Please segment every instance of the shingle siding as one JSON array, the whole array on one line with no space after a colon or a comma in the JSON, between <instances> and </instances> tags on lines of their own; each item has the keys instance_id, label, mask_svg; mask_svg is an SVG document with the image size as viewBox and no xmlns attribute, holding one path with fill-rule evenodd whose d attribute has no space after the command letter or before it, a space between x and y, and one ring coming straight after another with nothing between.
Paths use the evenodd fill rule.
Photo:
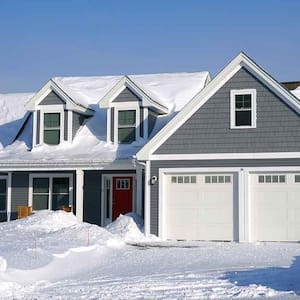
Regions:
<instances>
[{"instance_id":1,"label":"shingle siding","mask_svg":"<svg viewBox=\"0 0 300 300\"><path fill-rule=\"evenodd\" d=\"M169 138L154 154L177 154L200 153L231 153L264 152L291 152L300 150L300 120L299 115L290 108L280 99L275 95L263 84L246 70L242 68L222 87ZM256 89L257 95L257 128L245 129L230 129L230 89Z\"/></svg>"},{"instance_id":2,"label":"shingle siding","mask_svg":"<svg viewBox=\"0 0 300 300\"><path fill-rule=\"evenodd\" d=\"M11 219L15 219L17 216L17 206L23 205L26 206L28 205L29 197L29 172L13 172L12 175L12 179L11 200Z\"/></svg>"},{"instance_id":3,"label":"shingle siding","mask_svg":"<svg viewBox=\"0 0 300 300\"><path fill-rule=\"evenodd\" d=\"M150 176L157 176L159 179L159 169L164 168L208 168L207 171L208 173L210 167L237 167L241 168L250 167L271 167L296 166L300 166L300 159L270 159L248 160L239 160L183 160L157 161L151 161L151 172ZM150 232L153 234L158 235L159 204L159 184L157 183L151 186L150 218Z\"/></svg>"},{"instance_id":4,"label":"shingle siding","mask_svg":"<svg viewBox=\"0 0 300 300\"><path fill-rule=\"evenodd\" d=\"M53 105L62 104L66 103L53 91L49 93L39 104L40 105Z\"/></svg>"},{"instance_id":5,"label":"shingle siding","mask_svg":"<svg viewBox=\"0 0 300 300\"><path fill-rule=\"evenodd\" d=\"M137 102L142 100L136 95L128 88L126 88L112 101L115 102Z\"/></svg>"}]
</instances>

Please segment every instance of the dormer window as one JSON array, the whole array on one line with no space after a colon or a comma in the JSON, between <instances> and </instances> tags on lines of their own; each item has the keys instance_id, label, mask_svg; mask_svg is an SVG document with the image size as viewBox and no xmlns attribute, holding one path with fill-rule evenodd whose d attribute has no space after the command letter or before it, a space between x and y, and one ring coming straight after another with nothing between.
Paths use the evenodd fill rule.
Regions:
<instances>
[{"instance_id":1,"label":"dormer window","mask_svg":"<svg viewBox=\"0 0 300 300\"><path fill-rule=\"evenodd\" d=\"M60 142L60 129L61 131L60 124L60 113L44 113L44 142L45 144L54 145L58 145Z\"/></svg>"},{"instance_id":2,"label":"dormer window","mask_svg":"<svg viewBox=\"0 0 300 300\"><path fill-rule=\"evenodd\" d=\"M127 144L134 142L136 139L136 110L119 110L118 113L118 143Z\"/></svg>"},{"instance_id":3,"label":"dormer window","mask_svg":"<svg viewBox=\"0 0 300 300\"><path fill-rule=\"evenodd\" d=\"M231 95L230 107L231 105L231 128L256 128L256 90L252 89L247 90L243 89L244 90L231 90L230 97Z\"/></svg>"}]
</instances>

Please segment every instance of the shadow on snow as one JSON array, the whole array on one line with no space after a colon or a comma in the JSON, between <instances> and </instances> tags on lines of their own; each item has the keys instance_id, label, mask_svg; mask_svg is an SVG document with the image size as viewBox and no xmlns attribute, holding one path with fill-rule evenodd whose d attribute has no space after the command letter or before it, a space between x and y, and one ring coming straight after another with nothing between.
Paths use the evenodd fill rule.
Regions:
<instances>
[{"instance_id":1,"label":"shadow on snow","mask_svg":"<svg viewBox=\"0 0 300 300\"><path fill-rule=\"evenodd\" d=\"M238 271L226 272L222 278L228 280L234 284L238 286L248 286L253 284L258 285L265 286L277 291L287 292L290 291L294 292L296 295L300 295L300 256L296 256L289 267L274 267L258 269L242 271Z\"/></svg>"}]
</instances>

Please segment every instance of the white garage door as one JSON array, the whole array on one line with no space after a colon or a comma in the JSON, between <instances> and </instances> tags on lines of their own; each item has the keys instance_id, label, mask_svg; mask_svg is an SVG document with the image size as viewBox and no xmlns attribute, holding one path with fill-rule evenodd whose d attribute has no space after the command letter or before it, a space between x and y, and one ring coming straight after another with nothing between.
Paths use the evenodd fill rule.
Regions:
<instances>
[{"instance_id":1,"label":"white garage door","mask_svg":"<svg viewBox=\"0 0 300 300\"><path fill-rule=\"evenodd\" d=\"M271 174L251 174L250 207L250 220L251 236L253 241L296 241L300 240L300 174L282 173L275 173Z\"/></svg>"},{"instance_id":2,"label":"white garage door","mask_svg":"<svg viewBox=\"0 0 300 300\"><path fill-rule=\"evenodd\" d=\"M233 240L234 236L233 231L234 207L234 200L233 185L234 178L233 174L167 174L165 178L165 186L163 210L163 235L166 239L189 240Z\"/></svg>"}]
</instances>

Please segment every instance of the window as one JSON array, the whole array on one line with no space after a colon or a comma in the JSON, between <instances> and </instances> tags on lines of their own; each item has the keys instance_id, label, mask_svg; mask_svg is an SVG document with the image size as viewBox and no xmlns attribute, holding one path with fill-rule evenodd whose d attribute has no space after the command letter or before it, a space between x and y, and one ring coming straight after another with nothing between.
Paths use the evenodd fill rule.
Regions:
<instances>
[{"instance_id":1,"label":"window","mask_svg":"<svg viewBox=\"0 0 300 300\"><path fill-rule=\"evenodd\" d=\"M294 177L295 181L295 183L299 183L300 181L300 175L295 175L295 179Z\"/></svg>"},{"instance_id":2,"label":"window","mask_svg":"<svg viewBox=\"0 0 300 300\"><path fill-rule=\"evenodd\" d=\"M7 184L6 179L0 179L0 211L4 211L6 210L7 194Z\"/></svg>"},{"instance_id":3,"label":"window","mask_svg":"<svg viewBox=\"0 0 300 300\"><path fill-rule=\"evenodd\" d=\"M119 190L129 190L130 188L130 180L128 179L116 179L116 189Z\"/></svg>"},{"instance_id":4,"label":"window","mask_svg":"<svg viewBox=\"0 0 300 300\"><path fill-rule=\"evenodd\" d=\"M285 183L286 181L286 176L284 175L259 175L258 178L258 183L262 184L263 183L277 183L275 184L281 183Z\"/></svg>"},{"instance_id":5,"label":"window","mask_svg":"<svg viewBox=\"0 0 300 300\"><path fill-rule=\"evenodd\" d=\"M58 145L60 142L60 113L45 113L44 116L44 143L51 145Z\"/></svg>"},{"instance_id":6,"label":"window","mask_svg":"<svg viewBox=\"0 0 300 300\"><path fill-rule=\"evenodd\" d=\"M118 112L118 142L120 143L129 144L135 141L136 139L136 111L134 110L127 110L121 111L123 110L119 111Z\"/></svg>"},{"instance_id":7,"label":"window","mask_svg":"<svg viewBox=\"0 0 300 300\"><path fill-rule=\"evenodd\" d=\"M249 90L231 90L231 128L256 128L256 90L251 89Z\"/></svg>"},{"instance_id":8,"label":"window","mask_svg":"<svg viewBox=\"0 0 300 300\"><path fill-rule=\"evenodd\" d=\"M195 184L197 181L196 176L192 175L193 176L171 176L171 183L174 184Z\"/></svg>"},{"instance_id":9,"label":"window","mask_svg":"<svg viewBox=\"0 0 300 300\"><path fill-rule=\"evenodd\" d=\"M211 183L218 184L231 183L231 176L229 175L214 175L210 176L205 176L204 180L205 184L209 184Z\"/></svg>"},{"instance_id":10,"label":"window","mask_svg":"<svg viewBox=\"0 0 300 300\"><path fill-rule=\"evenodd\" d=\"M65 177L61 176L54 175L47 177L48 176L40 177L32 177L32 204L33 210L51 209L54 210L61 209L62 207L66 207L70 205L71 201L70 187L71 183L70 176Z\"/></svg>"}]
</instances>

